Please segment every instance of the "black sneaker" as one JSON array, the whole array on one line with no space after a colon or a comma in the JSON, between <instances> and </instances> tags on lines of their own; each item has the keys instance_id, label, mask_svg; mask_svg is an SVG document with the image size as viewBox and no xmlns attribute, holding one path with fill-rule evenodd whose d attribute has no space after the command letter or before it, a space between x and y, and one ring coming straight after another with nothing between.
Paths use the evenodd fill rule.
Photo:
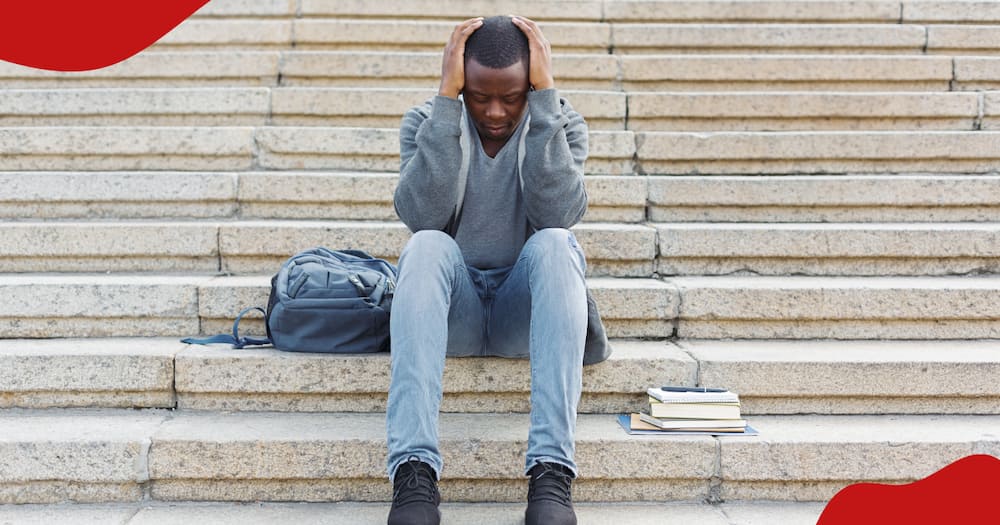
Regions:
<instances>
[{"instance_id":1,"label":"black sneaker","mask_svg":"<svg viewBox=\"0 0 1000 525\"><path fill-rule=\"evenodd\" d=\"M530 477L528 495L528 504L525 515L525 525L577 525L577 520L572 504L571 495L572 473L567 467L553 463L539 463L529 471Z\"/></svg>"},{"instance_id":2,"label":"black sneaker","mask_svg":"<svg viewBox=\"0 0 1000 525\"><path fill-rule=\"evenodd\" d=\"M388 517L388 525L440 525L440 512L438 508L440 497L437 487L435 472L429 465L418 460L414 457L399 466L396 472L393 485L393 501Z\"/></svg>"}]
</instances>

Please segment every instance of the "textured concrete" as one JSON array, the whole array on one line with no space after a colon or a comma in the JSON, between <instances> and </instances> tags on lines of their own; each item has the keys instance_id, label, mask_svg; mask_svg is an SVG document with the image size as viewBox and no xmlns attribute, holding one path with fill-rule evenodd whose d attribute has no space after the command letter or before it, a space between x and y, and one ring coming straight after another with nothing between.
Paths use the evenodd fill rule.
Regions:
<instances>
[{"instance_id":1,"label":"textured concrete","mask_svg":"<svg viewBox=\"0 0 1000 525\"><path fill-rule=\"evenodd\" d=\"M668 282L680 289L682 303L678 334L681 338L738 338L761 339L783 338L882 339L979 339L1000 337L1000 315L994 301L1000 281L993 277L884 278L808 277L677 277Z\"/></svg>"},{"instance_id":2,"label":"textured concrete","mask_svg":"<svg viewBox=\"0 0 1000 525\"><path fill-rule=\"evenodd\" d=\"M927 52L932 53L971 54L996 55L1000 46L1000 29L996 26L932 25L927 27Z\"/></svg>"},{"instance_id":3,"label":"textured concrete","mask_svg":"<svg viewBox=\"0 0 1000 525\"><path fill-rule=\"evenodd\" d=\"M995 89L1000 85L1000 57L975 57L959 56L954 58L954 78L956 90L972 90Z\"/></svg>"},{"instance_id":4,"label":"textured concrete","mask_svg":"<svg viewBox=\"0 0 1000 525\"><path fill-rule=\"evenodd\" d=\"M273 85L277 83L280 52L269 52L236 51L232 52L160 52L140 53L120 63L97 70L77 72L56 72L25 67L6 62L0 63L0 78L8 88L27 87L61 87L82 86L95 87L126 86L131 88L145 86L163 87L197 85L201 86L224 85L228 87Z\"/></svg>"},{"instance_id":5,"label":"textured concrete","mask_svg":"<svg viewBox=\"0 0 1000 525\"><path fill-rule=\"evenodd\" d=\"M214 217L235 214L237 175L224 173L140 172L103 172L90 173L68 172L13 172L0 174L0 218L8 219L113 218Z\"/></svg>"},{"instance_id":6,"label":"textured concrete","mask_svg":"<svg viewBox=\"0 0 1000 525\"><path fill-rule=\"evenodd\" d=\"M982 124L982 129L989 130L995 130L1000 129L1000 93L991 93L985 93L984 98Z\"/></svg>"},{"instance_id":7,"label":"textured concrete","mask_svg":"<svg viewBox=\"0 0 1000 525\"><path fill-rule=\"evenodd\" d=\"M232 170L248 169L252 163L253 128L235 127L188 127L166 128L142 127L47 127L19 128L0 128L0 149L5 150L4 170Z\"/></svg>"},{"instance_id":8,"label":"textured concrete","mask_svg":"<svg viewBox=\"0 0 1000 525\"><path fill-rule=\"evenodd\" d=\"M855 482L908 482L924 478L957 459L982 451L982 447L995 442L1000 422L995 416L760 416L752 418L752 425L761 433L755 440L729 439L721 440L721 496L723 500L757 498L788 500L823 501L833 496L839 488Z\"/></svg>"},{"instance_id":9,"label":"textured concrete","mask_svg":"<svg viewBox=\"0 0 1000 525\"><path fill-rule=\"evenodd\" d=\"M139 510L138 505L114 504L65 504L61 505L0 505L0 524L7 525L126 525Z\"/></svg>"},{"instance_id":10,"label":"textured concrete","mask_svg":"<svg viewBox=\"0 0 1000 525\"><path fill-rule=\"evenodd\" d=\"M119 271L181 271L210 272L218 270L218 227L210 223L76 223L18 222L0 224L0 272Z\"/></svg>"},{"instance_id":11,"label":"textured concrete","mask_svg":"<svg viewBox=\"0 0 1000 525\"><path fill-rule=\"evenodd\" d=\"M697 223L656 224L659 242L658 273L662 275L715 275L745 272L761 275L949 275L968 273L996 273L1000 268L1000 231L992 224L780 224L756 223L726 224Z\"/></svg>"},{"instance_id":12,"label":"textured concrete","mask_svg":"<svg viewBox=\"0 0 1000 525\"><path fill-rule=\"evenodd\" d=\"M224 345L208 347L191 347L178 353L176 385L181 408L286 411L316 411L335 407L336 411L384 411L385 396L389 383L389 355L331 355L286 353L268 349L233 351ZM613 341L613 355L607 362L584 368L584 397L581 413L609 409L613 413L639 409L646 400L642 394L649 384L695 384L696 362L672 345L660 342ZM529 407L527 397L530 387L528 361L496 358L464 359L448 359L444 380L445 411L480 412L485 410L526 412Z\"/></svg>"},{"instance_id":13,"label":"textured concrete","mask_svg":"<svg viewBox=\"0 0 1000 525\"><path fill-rule=\"evenodd\" d=\"M938 129L973 130L979 111L979 95L971 93L806 93L782 92L756 93L632 93L628 94L629 112L628 128L637 131L754 131L827 130L930 130Z\"/></svg>"},{"instance_id":14,"label":"textured concrete","mask_svg":"<svg viewBox=\"0 0 1000 525\"><path fill-rule=\"evenodd\" d=\"M143 336L172 336L197 332L197 286L206 279L198 277L63 275L7 275L0 277L0 285L7 307L0 321L0 336L7 338Z\"/></svg>"},{"instance_id":15,"label":"textured concrete","mask_svg":"<svg viewBox=\"0 0 1000 525\"><path fill-rule=\"evenodd\" d=\"M321 503L301 504L261 503L254 504L184 503L171 504L151 503L138 508L135 517L125 523L129 525L184 525L195 522L225 525L277 525L292 522L304 525L316 525L334 523L345 525L361 525L383 522L388 511L388 505L384 503ZM628 504L600 503L581 503L574 506L580 525L602 525L620 519L639 525L661 524L666 520L672 523L685 523L695 525L727 525L752 522L731 522L724 513L733 510L741 518L751 519L764 513L789 525L806 524L806 516L813 515L813 524L821 508L813 504L758 503L719 507L704 504L684 503L650 503ZM442 523L493 525L516 525L524 522L524 504L520 502L507 504L475 504L441 503ZM73 516L74 509L56 509L48 511L57 516ZM94 513L99 516L104 509L88 507L81 514ZM27 512L13 516L32 516ZM109 508L107 512L114 512L115 508Z\"/></svg>"},{"instance_id":16,"label":"textured concrete","mask_svg":"<svg viewBox=\"0 0 1000 525\"><path fill-rule=\"evenodd\" d=\"M237 17L244 16L253 17L290 16L296 14L295 0L216 0L206 4L194 14L194 19L212 17Z\"/></svg>"},{"instance_id":17,"label":"textured concrete","mask_svg":"<svg viewBox=\"0 0 1000 525\"><path fill-rule=\"evenodd\" d=\"M655 20L660 21L706 22L713 21L729 22L733 20L758 23L775 21L788 22L866 22L897 23L900 18L900 5L894 2L876 1L824 1L722 0L681 0L618 0L605 2L604 18L611 21L646 22Z\"/></svg>"},{"instance_id":18,"label":"textured concrete","mask_svg":"<svg viewBox=\"0 0 1000 525\"><path fill-rule=\"evenodd\" d=\"M266 50L270 48L283 49L291 48L293 43L293 24L292 20L202 19L193 18L184 21L158 41L150 50L165 51L184 50L189 49L202 50L208 47L215 49L239 49Z\"/></svg>"},{"instance_id":19,"label":"textured concrete","mask_svg":"<svg viewBox=\"0 0 1000 525\"><path fill-rule=\"evenodd\" d=\"M90 500L94 497L118 499L108 489L123 490L119 497L131 492L136 499L141 493L137 485L149 479L146 464L150 436L164 420L164 413L152 411L137 413L101 411L16 411L0 413L0 423L5 430L0 437L0 503L41 501L49 502L55 493L67 500Z\"/></svg>"},{"instance_id":20,"label":"textured concrete","mask_svg":"<svg viewBox=\"0 0 1000 525\"><path fill-rule=\"evenodd\" d=\"M0 342L0 408L93 407L174 407L174 356L184 345L174 340L141 339L79 340L58 339L54 340L4 340Z\"/></svg>"},{"instance_id":21,"label":"textured concrete","mask_svg":"<svg viewBox=\"0 0 1000 525\"><path fill-rule=\"evenodd\" d=\"M921 53L926 40L925 29L921 26L856 24L802 25L778 24L699 24L695 23L669 24L630 23L612 25L616 53L815 53L851 53L856 54Z\"/></svg>"},{"instance_id":22,"label":"textured concrete","mask_svg":"<svg viewBox=\"0 0 1000 525\"><path fill-rule=\"evenodd\" d=\"M1000 164L1000 132L956 132L725 132L715 133L637 132L638 171L647 174L723 174L888 173L938 172L943 173L993 173Z\"/></svg>"},{"instance_id":23,"label":"textured concrete","mask_svg":"<svg viewBox=\"0 0 1000 525\"><path fill-rule=\"evenodd\" d=\"M804 412L877 414L882 413L997 413L1000 394L995 378L1000 368L1000 342L941 341L905 342L872 341L834 342L828 341L681 341L680 346L698 362L698 385L723 386L740 394L743 412L749 414L780 410Z\"/></svg>"},{"instance_id":24,"label":"textured concrete","mask_svg":"<svg viewBox=\"0 0 1000 525\"><path fill-rule=\"evenodd\" d=\"M264 125L268 115L269 94L267 88L207 88L189 89L127 88L105 88L101 89L23 90L6 90L0 102L0 126L105 125L226 125L233 126Z\"/></svg>"},{"instance_id":25,"label":"textured concrete","mask_svg":"<svg viewBox=\"0 0 1000 525\"><path fill-rule=\"evenodd\" d=\"M942 57L789 55L785 56L767 55L653 55L627 55L622 57L623 87L629 91L668 91L672 90L695 91L777 90L916 91L947 91L952 75L952 60L948 57Z\"/></svg>"},{"instance_id":26,"label":"textured concrete","mask_svg":"<svg viewBox=\"0 0 1000 525\"><path fill-rule=\"evenodd\" d=\"M1000 176L909 175L905 176L846 175L842 176L765 176L649 177L649 216L651 221L696 222L928 222L993 221L1000 211Z\"/></svg>"},{"instance_id":27,"label":"textured concrete","mask_svg":"<svg viewBox=\"0 0 1000 525\"><path fill-rule=\"evenodd\" d=\"M903 11L902 21L907 22L930 22L935 23L954 22L978 24L1000 22L1000 5L989 1L974 1L964 2L913 0L907 0L902 3Z\"/></svg>"}]
</instances>

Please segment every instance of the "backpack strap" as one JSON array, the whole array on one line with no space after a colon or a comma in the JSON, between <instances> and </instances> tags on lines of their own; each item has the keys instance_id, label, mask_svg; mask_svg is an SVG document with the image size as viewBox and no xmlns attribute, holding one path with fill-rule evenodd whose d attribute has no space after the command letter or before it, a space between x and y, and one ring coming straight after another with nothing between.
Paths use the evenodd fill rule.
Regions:
<instances>
[{"instance_id":1,"label":"backpack strap","mask_svg":"<svg viewBox=\"0 0 1000 525\"><path fill-rule=\"evenodd\" d=\"M239 336L238 328L239 324L244 316L255 309L266 316L266 311L261 307L249 307L241 311L234 322L232 334L221 334L205 338L185 338L180 341L187 344L197 344L202 345L218 343L224 343L231 344L233 349L242 349L246 346L251 345L262 345L271 344L270 338L242 337Z\"/></svg>"}]
</instances>

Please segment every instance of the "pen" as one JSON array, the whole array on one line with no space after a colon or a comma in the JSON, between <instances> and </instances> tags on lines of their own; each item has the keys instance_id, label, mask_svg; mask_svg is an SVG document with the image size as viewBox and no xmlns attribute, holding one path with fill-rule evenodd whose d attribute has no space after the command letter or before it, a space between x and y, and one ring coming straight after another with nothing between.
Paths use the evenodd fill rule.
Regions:
<instances>
[{"instance_id":1,"label":"pen","mask_svg":"<svg viewBox=\"0 0 1000 525\"><path fill-rule=\"evenodd\" d=\"M717 388L695 387L662 386L661 390L669 392L694 392L717 393L727 392L727 389Z\"/></svg>"}]
</instances>

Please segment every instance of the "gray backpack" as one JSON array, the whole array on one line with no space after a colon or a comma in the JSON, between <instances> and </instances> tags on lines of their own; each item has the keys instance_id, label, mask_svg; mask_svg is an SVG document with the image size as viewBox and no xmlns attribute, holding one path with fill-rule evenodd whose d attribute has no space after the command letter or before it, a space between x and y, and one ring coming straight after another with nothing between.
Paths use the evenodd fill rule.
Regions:
<instances>
[{"instance_id":1,"label":"gray backpack","mask_svg":"<svg viewBox=\"0 0 1000 525\"><path fill-rule=\"evenodd\" d=\"M188 338L182 342L195 344L230 343L235 349L253 345L272 344L278 350L302 352L341 353L369 353L389 350L389 317L397 274L396 266L358 250L335 251L320 247L301 252L287 260L271 281L271 289L266 311L260 307L247 308L238 314L231 333L202 339ZM238 326L243 316L254 309L265 314L268 338L239 337Z\"/></svg>"}]
</instances>

